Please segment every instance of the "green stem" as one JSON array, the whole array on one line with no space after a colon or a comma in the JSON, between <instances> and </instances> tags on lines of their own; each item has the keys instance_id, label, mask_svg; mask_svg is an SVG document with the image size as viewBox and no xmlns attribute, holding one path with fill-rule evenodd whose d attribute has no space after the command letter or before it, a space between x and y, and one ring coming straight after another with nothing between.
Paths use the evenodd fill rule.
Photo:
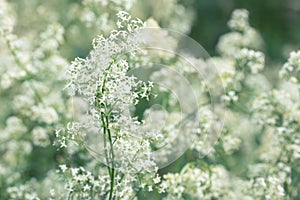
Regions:
<instances>
[{"instance_id":1,"label":"green stem","mask_svg":"<svg viewBox=\"0 0 300 200\"><path fill-rule=\"evenodd\" d=\"M105 117L106 121L108 137L110 145L111 162L111 176L110 191L109 200L112 200L114 187L115 172L114 163L114 154L112 138L111 133L109 127L109 122L107 114Z\"/></svg>"},{"instance_id":2,"label":"green stem","mask_svg":"<svg viewBox=\"0 0 300 200\"><path fill-rule=\"evenodd\" d=\"M112 162L112 169L114 166L113 167L114 158L114 151L112 147L113 147L112 137L111 132L108 126L109 124L108 116L105 117L106 121L107 129L108 137L111 148L110 150Z\"/></svg>"},{"instance_id":3,"label":"green stem","mask_svg":"<svg viewBox=\"0 0 300 200\"><path fill-rule=\"evenodd\" d=\"M107 166L109 165L109 160L107 148L107 141L106 136L107 128L103 117L103 113L100 114L102 114L101 118L103 127L103 133L104 147L106 162ZM110 167L107 167L107 169L110 176L111 178L111 171Z\"/></svg>"},{"instance_id":4,"label":"green stem","mask_svg":"<svg viewBox=\"0 0 300 200\"><path fill-rule=\"evenodd\" d=\"M115 170L116 169L112 168L112 176L110 186L110 191L109 200L112 200L113 196L114 185L114 181L115 177L114 178L115 174Z\"/></svg>"},{"instance_id":5,"label":"green stem","mask_svg":"<svg viewBox=\"0 0 300 200\"><path fill-rule=\"evenodd\" d=\"M106 161L107 165L107 169L110 176L110 185L109 200L113 200L113 195L115 180L114 158L114 152L113 148L112 135L109 126L109 119L110 111L108 114L102 111L101 112L101 121L103 128L103 132L104 146ZM102 88L98 87L98 90L96 96L95 103L96 107L101 108L102 107L106 108L106 107L105 103L103 103L99 104L99 100L104 93L106 88L105 87L107 80L108 73L112 66L114 62L115 61L112 61L106 70L104 75L102 84ZM107 149L108 145L107 144L109 142L110 150L109 153ZM108 140L107 142L107 138L108 136Z\"/></svg>"}]
</instances>

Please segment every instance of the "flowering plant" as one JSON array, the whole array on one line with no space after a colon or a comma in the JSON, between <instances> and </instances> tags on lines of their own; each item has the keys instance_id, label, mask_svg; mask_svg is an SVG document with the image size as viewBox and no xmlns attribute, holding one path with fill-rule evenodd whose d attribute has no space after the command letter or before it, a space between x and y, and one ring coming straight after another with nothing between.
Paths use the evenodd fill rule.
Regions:
<instances>
[{"instance_id":1,"label":"flowering plant","mask_svg":"<svg viewBox=\"0 0 300 200\"><path fill-rule=\"evenodd\" d=\"M85 0L81 2L64 3L56 0L50 3L34 0L27 4L0 0L0 58L0 91L1 107L0 120L0 199L103 199L108 200L129 199L246 199L299 199L300 119L299 90L300 86L300 51L292 51L278 73L276 88L268 77L269 61L265 55L263 39L249 21L249 12L244 9L234 10L228 24L230 32L220 37L216 49L218 56L210 57L198 43L180 32L188 34L194 17L194 12L185 1L104 0ZM44 15L46 9L57 5L61 7ZM39 17L29 17L24 20L35 9ZM154 9L151 14L143 12L147 7ZM22 12L17 13L17 6L23 6ZM162 12L163 7L168 8Z\"/></svg>"}]
</instances>

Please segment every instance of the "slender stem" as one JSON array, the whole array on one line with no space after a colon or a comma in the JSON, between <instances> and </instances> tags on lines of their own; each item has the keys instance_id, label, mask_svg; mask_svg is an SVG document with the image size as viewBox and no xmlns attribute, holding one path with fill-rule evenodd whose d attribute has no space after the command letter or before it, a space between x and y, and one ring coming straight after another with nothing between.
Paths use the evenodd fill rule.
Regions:
<instances>
[{"instance_id":1,"label":"slender stem","mask_svg":"<svg viewBox=\"0 0 300 200\"><path fill-rule=\"evenodd\" d=\"M109 160L107 148L107 141L106 136L107 128L103 117L103 113L100 114L102 114L101 118L103 127L103 133L104 147L106 162L107 166L109 165ZM111 171L110 167L107 167L109 175L110 175L111 178Z\"/></svg>"},{"instance_id":2,"label":"slender stem","mask_svg":"<svg viewBox=\"0 0 300 200\"><path fill-rule=\"evenodd\" d=\"M107 114L105 117L106 121L108 137L110 145L111 162L111 176L110 191L109 200L112 200L114 187L115 172L114 163L114 154L112 138L111 133L109 127L109 120Z\"/></svg>"},{"instance_id":3,"label":"slender stem","mask_svg":"<svg viewBox=\"0 0 300 200\"><path fill-rule=\"evenodd\" d=\"M103 128L104 149L105 153L106 160L108 172L110 176L110 185L109 200L113 200L113 195L115 180L114 158L114 152L113 148L112 135L109 126L109 118L111 110L108 114L102 111L101 112L101 121ZM106 70L103 78L102 87L99 86L98 89L96 96L95 103L96 107L100 108L101 110L101 107L106 107L105 103L100 103L99 100L105 91L105 86L107 81L107 77L109 72L114 62L114 61L110 63L110 64ZM108 147L107 143L109 142L110 149L109 153L107 147ZM108 136L108 140L107 142L107 138Z\"/></svg>"},{"instance_id":4,"label":"slender stem","mask_svg":"<svg viewBox=\"0 0 300 200\"><path fill-rule=\"evenodd\" d=\"M112 176L110 186L110 191L109 200L112 200L113 196L114 185L114 181L115 177L114 178L115 174L115 170L116 169L112 168Z\"/></svg>"},{"instance_id":5,"label":"slender stem","mask_svg":"<svg viewBox=\"0 0 300 200\"><path fill-rule=\"evenodd\" d=\"M112 147L113 147L112 137L110 129L108 126L109 124L108 116L105 117L106 121L107 129L108 137L111 149L110 150L112 162L112 169L114 166L113 167L114 162L113 164L114 160L114 151Z\"/></svg>"}]
</instances>

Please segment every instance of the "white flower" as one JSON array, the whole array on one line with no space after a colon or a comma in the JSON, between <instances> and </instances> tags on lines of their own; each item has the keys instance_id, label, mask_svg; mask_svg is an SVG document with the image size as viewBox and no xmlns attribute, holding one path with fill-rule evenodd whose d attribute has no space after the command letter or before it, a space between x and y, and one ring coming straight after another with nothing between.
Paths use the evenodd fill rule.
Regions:
<instances>
[{"instance_id":1,"label":"white flower","mask_svg":"<svg viewBox=\"0 0 300 200\"><path fill-rule=\"evenodd\" d=\"M283 66L279 73L280 77L283 78L288 79L290 82L295 83L299 85L300 83L300 51L294 51L290 53L290 56L288 60Z\"/></svg>"},{"instance_id":2,"label":"white flower","mask_svg":"<svg viewBox=\"0 0 300 200\"><path fill-rule=\"evenodd\" d=\"M60 168L62 172L64 172L68 169L66 165L64 163L63 165L59 165Z\"/></svg>"},{"instance_id":3,"label":"white flower","mask_svg":"<svg viewBox=\"0 0 300 200\"><path fill-rule=\"evenodd\" d=\"M230 102L236 102L238 100L238 96L237 96L235 91L229 91L227 95L222 96L222 98L224 101L229 103Z\"/></svg>"},{"instance_id":4,"label":"white flower","mask_svg":"<svg viewBox=\"0 0 300 200\"><path fill-rule=\"evenodd\" d=\"M154 184L156 184L160 183L161 179L161 177L157 175L157 177L153 179Z\"/></svg>"},{"instance_id":5,"label":"white flower","mask_svg":"<svg viewBox=\"0 0 300 200\"><path fill-rule=\"evenodd\" d=\"M83 191L90 191L91 190L91 186L90 186L86 184L83 186Z\"/></svg>"},{"instance_id":6,"label":"white flower","mask_svg":"<svg viewBox=\"0 0 300 200\"><path fill-rule=\"evenodd\" d=\"M248 70L248 67L252 73L256 74L257 73L263 69L265 64L265 58L263 53L261 52L248 49L244 48L244 50L243 48L237 56L236 55L237 63L238 67L242 69Z\"/></svg>"}]
</instances>

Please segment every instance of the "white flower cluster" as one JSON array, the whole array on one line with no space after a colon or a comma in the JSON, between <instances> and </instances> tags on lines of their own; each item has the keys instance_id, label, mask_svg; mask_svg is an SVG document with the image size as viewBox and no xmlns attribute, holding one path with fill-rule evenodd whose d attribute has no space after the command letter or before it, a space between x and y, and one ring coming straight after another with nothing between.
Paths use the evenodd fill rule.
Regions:
<instances>
[{"instance_id":1,"label":"white flower cluster","mask_svg":"<svg viewBox=\"0 0 300 200\"><path fill-rule=\"evenodd\" d=\"M283 78L285 78L291 81L291 82L299 84L300 82L300 51L294 51L290 53L290 56L287 62L285 63L280 71L280 73L279 75Z\"/></svg>"},{"instance_id":2,"label":"white flower cluster","mask_svg":"<svg viewBox=\"0 0 300 200\"><path fill-rule=\"evenodd\" d=\"M99 179L94 177L91 173L92 172L86 171L83 167L75 168L69 168L65 165L60 165L60 169L62 173L63 173L67 180L67 182L65 186L65 188L68 192L68 197L66 198L85 199L92 199L91 193L93 193L93 197L101 198L101 196L104 196L105 191L108 190L109 182L109 176L103 176L99 177Z\"/></svg>"},{"instance_id":3,"label":"white flower cluster","mask_svg":"<svg viewBox=\"0 0 300 200\"><path fill-rule=\"evenodd\" d=\"M217 172L213 170L215 166L211 164L207 167L210 175L202 174L198 176L199 171L205 172L206 168L198 167L191 172L189 176L185 174L187 171L185 166L180 173L171 173L164 175L158 191L167 193L166 199L209 199L213 198L234 199L291 199L297 195L297 190L293 184L299 185L293 182L293 177L291 172L296 168L299 160L299 106L298 99L295 94L290 94L286 91L274 90L267 92L268 88L262 89L261 83L268 83L263 75L257 73L264 69L264 54L258 51L252 50L253 46L243 42L242 38L247 38L246 33L250 31L255 31L249 26L248 19L248 13L242 10L234 13L229 24L232 30L236 31L231 34L239 37L235 45L230 35L226 35L227 44L223 43L222 38L219 44L219 51L223 44L222 57L210 59L219 67L222 79L225 84L226 96L223 96L223 100L237 102L234 106L232 110L227 110L227 119L225 122L225 130L222 140L206 158L212 163L219 163L216 159L220 157L226 161L228 155L234 155L235 152L249 151L253 153L253 145L247 150L249 143L249 136L254 133L258 135L262 134L257 152L258 163L254 165L249 165L249 170L246 178L233 175L235 170L227 171L223 168L222 175L227 174L230 180L223 176L215 181L211 181L210 177L216 176ZM288 62L285 66L298 66L297 54L294 52ZM264 128L260 129L254 121L260 123ZM251 80L259 83L250 85ZM201 166L205 161L196 163ZM203 184L204 179L209 184ZM254 94L261 94L258 98ZM291 194L292 189L296 194ZM229 44L230 39L232 43Z\"/></svg>"},{"instance_id":4,"label":"white flower cluster","mask_svg":"<svg viewBox=\"0 0 300 200\"><path fill-rule=\"evenodd\" d=\"M281 162L277 164L256 164L253 166L251 166L251 173L250 171L251 177L250 183L245 191L245 195L253 199L261 198L270 199L286 199L287 195L286 194L286 190L284 187L291 184L291 167Z\"/></svg>"},{"instance_id":5,"label":"white flower cluster","mask_svg":"<svg viewBox=\"0 0 300 200\"><path fill-rule=\"evenodd\" d=\"M190 132L195 134L196 136L193 141L192 145L190 147L191 149L196 151L199 155L204 156L210 153L210 151L213 151L213 147L217 141L220 133L216 131L216 127L220 126L220 120L214 112L208 107L203 107L199 109L199 123L196 129L196 130Z\"/></svg>"},{"instance_id":6,"label":"white flower cluster","mask_svg":"<svg viewBox=\"0 0 300 200\"><path fill-rule=\"evenodd\" d=\"M164 179L161 183L159 187L159 192L163 193L167 192L167 197L163 198L167 200L170 199L211 199L224 198L226 193L230 186L230 180L227 173L225 169L220 166L211 167L207 168L207 166L197 167L192 164L189 164L184 167L180 173L166 174L164 175Z\"/></svg>"},{"instance_id":7,"label":"white flower cluster","mask_svg":"<svg viewBox=\"0 0 300 200\"><path fill-rule=\"evenodd\" d=\"M143 5L148 4L150 8L152 11L152 15L151 17L164 27L184 33L188 33L190 32L194 17L195 17L195 11L187 6L182 5L182 3L189 3L187 2L182 2L171 0L162 0L164 1L158 0L147 1L143 0L136 0L138 7L135 7L135 9L132 9L133 14L135 14L141 18L144 19L148 19L147 12L144 12L145 8L147 8Z\"/></svg>"},{"instance_id":8,"label":"white flower cluster","mask_svg":"<svg viewBox=\"0 0 300 200\"><path fill-rule=\"evenodd\" d=\"M40 198L38 197L36 192L32 192L30 188L26 185L21 185L17 187L11 187L7 189L8 194L10 199L17 200L17 199L32 200L40 200Z\"/></svg>"},{"instance_id":9,"label":"white flower cluster","mask_svg":"<svg viewBox=\"0 0 300 200\"><path fill-rule=\"evenodd\" d=\"M40 37L41 43L39 44L42 49L43 47L43 51L46 53L47 53L59 48L59 47L64 41L63 34L64 36L64 29L61 25L57 23L53 23L47 27L46 31L41 34ZM44 54L43 56L45 56Z\"/></svg>"},{"instance_id":10,"label":"white flower cluster","mask_svg":"<svg viewBox=\"0 0 300 200\"><path fill-rule=\"evenodd\" d=\"M238 150L241 144L241 140L239 138L235 137L234 137L231 135L225 135L222 139L222 145L224 150L227 154L231 154L237 150Z\"/></svg>"},{"instance_id":11,"label":"white flower cluster","mask_svg":"<svg viewBox=\"0 0 300 200\"><path fill-rule=\"evenodd\" d=\"M114 13L120 11L129 11L136 0L100 0L102 1L96 0L82 0L82 6L74 6L73 9L74 15L74 20L78 20L78 17L85 27L89 29L89 32L93 32L93 34L99 34L99 33L107 35L111 30L115 28L115 22L111 19L116 16L110 16ZM73 32L76 32L77 37L80 34L76 28L79 28L74 26Z\"/></svg>"},{"instance_id":12,"label":"white flower cluster","mask_svg":"<svg viewBox=\"0 0 300 200\"><path fill-rule=\"evenodd\" d=\"M36 127L32 130L32 134L33 144L37 146L45 147L51 144L50 143L49 137L46 130L44 128L40 127Z\"/></svg>"},{"instance_id":13,"label":"white flower cluster","mask_svg":"<svg viewBox=\"0 0 300 200\"><path fill-rule=\"evenodd\" d=\"M262 94L261 96L257 97L253 103L253 108L255 111L254 115L255 115L256 120L260 123L265 125L269 124L270 125L282 124L286 123L282 120L286 120L286 122L293 121L298 121L297 116L295 113L298 103L293 101L291 98L290 94L284 91L273 90L272 92Z\"/></svg>"},{"instance_id":14,"label":"white flower cluster","mask_svg":"<svg viewBox=\"0 0 300 200\"><path fill-rule=\"evenodd\" d=\"M66 103L63 97L64 95L61 89L63 86L62 78L63 68L67 62L65 58L57 51L63 42L64 27L54 22L43 30L30 29L30 35L21 31L18 36L15 35L14 28L18 29L19 23L14 23L17 17L23 14L14 15L9 5L16 6L13 2L7 3L2 0L0 3L0 30L1 34L0 43L1 60L0 81L0 98L6 100L1 107L1 112L0 116L5 124L0 126L1 131L0 138L1 163L0 168L5 168L5 173L1 173L1 180L0 186L1 190L0 198L9 199L37 199L38 190L34 189L29 186L29 178L28 174L32 173L34 167L32 163L39 167L36 171L42 171L46 169L40 166L40 160L46 159L47 164L53 158L46 149L50 148L54 135L55 129L62 124L68 113ZM4 184L2 180L6 180Z\"/></svg>"},{"instance_id":15,"label":"white flower cluster","mask_svg":"<svg viewBox=\"0 0 300 200\"><path fill-rule=\"evenodd\" d=\"M299 116L299 112L297 108L299 107L299 102L292 100L289 94L287 94L283 91L274 91L269 94L266 94L258 98L254 103L255 115L257 119L261 124L269 126L273 134L275 134L274 139L278 141L278 143L281 147L277 156L282 156L276 159L291 160L295 160L299 159L300 151L299 145L300 143L300 137L297 133L300 128L298 124L300 119ZM266 155L263 157L267 157Z\"/></svg>"},{"instance_id":16,"label":"white flower cluster","mask_svg":"<svg viewBox=\"0 0 300 200\"><path fill-rule=\"evenodd\" d=\"M256 198L275 199L285 199L286 193L294 187L292 182L293 178L292 173L298 162L300 157L300 137L298 133L300 129L299 122L299 103L298 98L294 98L291 91L279 90L275 90L263 94L255 99L253 103L253 109L254 119L260 123L264 128L263 145L260 151L260 158L263 163L260 167L254 166L256 178L252 179L252 186L256 193ZM279 75L283 75L283 71L287 69L288 63L296 63L291 60L285 64Z\"/></svg>"},{"instance_id":17,"label":"white flower cluster","mask_svg":"<svg viewBox=\"0 0 300 200\"><path fill-rule=\"evenodd\" d=\"M243 9L238 9L233 11L231 18L228 23L228 26L233 30L243 32L247 30L250 27L249 22L249 12L247 10Z\"/></svg>"},{"instance_id":18,"label":"white flower cluster","mask_svg":"<svg viewBox=\"0 0 300 200\"><path fill-rule=\"evenodd\" d=\"M233 57L239 53L241 49L245 48L252 49L260 49L262 45L262 40L260 36L255 29L251 27L248 21L248 11L247 11L243 9L238 9L234 11L228 24L232 32L226 34L220 37L219 41L217 45L217 49L222 55L227 56Z\"/></svg>"},{"instance_id":19,"label":"white flower cluster","mask_svg":"<svg viewBox=\"0 0 300 200\"><path fill-rule=\"evenodd\" d=\"M111 189L111 178L106 172L103 167L100 171L91 173L91 172L82 167L74 168L67 167L66 165L60 165L60 172L64 175L66 183L65 188L68 192L67 198L72 198L79 199L77 198L93 199L95 198L106 199ZM157 184L158 176L154 177L154 176L146 177L145 175L143 180L138 180L131 174L119 174L115 176L113 189L115 198L128 200L133 198L135 195L136 189L143 189L146 187L147 190L152 191L152 187L153 183ZM137 184L136 188L133 187L134 184Z\"/></svg>"},{"instance_id":20,"label":"white flower cluster","mask_svg":"<svg viewBox=\"0 0 300 200\"><path fill-rule=\"evenodd\" d=\"M48 200L65 199L67 196L63 183L58 175L58 174L51 170L46 174L46 178L42 181L39 181L33 178L26 182L22 184L18 183L15 185L7 188L7 196L5 196L5 198L10 199L18 199L31 200L50 199Z\"/></svg>"},{"instance_id":21,"label":"white flower cluster","mask_svg":"<svg viewBox=\"0 0 300 200\"><path fill-rule=\"evenodd\" d=\"M240 70L245 70L250 69L250 72L255 74L262 70L264 68L265 62L264 54L262 52L246 49L244 47L236 57L237 67L239 68L243 68Z\"/></svg>"},{"instance_id":22,"label":"white flower cluster","mask_svg":"<svg viewBox=\"0 0 300 200\"><path fill-rule=\"evenodd\" d=\"M222 81L223 87L225 87L225 89L233 87L233 88L237 88L240 86L236 86L234 84L238 82L240 80L236 80L239 78L237 74L237 72L235 68L235 60L228 58L214 57L210 59L210 62L214 64L217 68L219 73L219 75ZM234 86L232 86L233 84ZM221 85L220 87L222 87Z\"/></svg>"},{"instance_id":23,"label":"white flower cluster","mask_svg":"<svg viewBox=\"0 0 300 200\"><path fill-rule=\"evenodd\" d=\"M119 12L118 15L120 22L119 28L124 27L124 30L112 31L109 37L107 38L100 36L93 41L94 50L92 51L87 59L76 58L68 70L68 78L69 82L67 86L69 89L71 95L74 95L77 91L80 95L84 95L88 100L90 104L94 104L98 89L104 87L98 82L104 79L110 80L119 76L120 80L127 79L111 86L116 86L120 85L119 90L124 89L128 94L128 89L120 88L121 86L125 87L132 84L134 81L134 77L128 77L124 74L130 69L126 61L119 58L120 56L137 50L138 43L135 37L135 32L140 30L144 26L142 21L133 19L125 12ZM108 88L112 84L107 84ZM113 70L114 74L110 73ZM117 90L117 88L110 88L113 89ZM106 100L104 98L100 101ZM111 76L113 77L106 77Z\"/></svg>"},{"instance_id":24,"label":"white flower cluster","mask_svg":"<svg viewBox=\"0 0 300 200\"><path fill-rule=\"evenodd\" d=\"M13 15L13 10L9 4L5 1L1 1L0 4L0 35L5 34L5 32L11 32L15 23L15 19Z\"/></svg>"},{"instance_id":25,"label":"white flower cluster","mask_svg":"<svg viewBox=\"0 0 300 200\"><path fill-rule=\"evenodd\" d=\"M148 131L145 130L142 123L135 118L130 116L130 106L137 104L141 98L149 99L153 85L152 81L147 83L138 80L133 76L129 76L130 64L125 60L126 56L134 57L135 52L139 49L139 41L136 35L144 26L144 23L138 19L133 19L127 12L121 11L117 14L119 20L117 25L119 29L114 31L106 38L102 35L93 40L93 49L90 54L86 59L77 58L68 69L68 83L67 88L72 96L77 94L83 98L89 106L88 113L81 121L69 123L66 130L59 130L56 134L61 147L67 147L68 140L72 140L84 146L88 151L105 163L108 171L108 188L101 188L101 196L112 198L130 199L134 195L134 183L139 182L144 185L150 181L157 171L157 167L151 156L151 142L157 140L158 134L154 130ZM99 143L102 147L99 150ZM95 138L100 139L95 142ZM144 180L140 180L141 175ZM91 142L87 142L90 138Z\"/></svg>"},{"instance_id":26,"label":"white flower cluster","mask_svg":"<svg viewBox=\"0 0 300 200\"><path fill-rule=\"evenodd\" d=\"M228 106L233 105L237 105L241 101L240 96L246 88L251 88L255 93L264 89L258 85L254 85L249 79L256 80L261 79L260 84L267 84L263 76L259 73L264 69L265 63L265 57L263 53L256 50L261 48L262 44L260 36L250 25L249 22L248 11L241 9L234 11L228 24L232 32L226 34L221 37L217 45L217 48L221 56L210 59L218 68L220 76L222 80L226 95L223 95L222 99Z\"/></svg>"}]
</instances>

